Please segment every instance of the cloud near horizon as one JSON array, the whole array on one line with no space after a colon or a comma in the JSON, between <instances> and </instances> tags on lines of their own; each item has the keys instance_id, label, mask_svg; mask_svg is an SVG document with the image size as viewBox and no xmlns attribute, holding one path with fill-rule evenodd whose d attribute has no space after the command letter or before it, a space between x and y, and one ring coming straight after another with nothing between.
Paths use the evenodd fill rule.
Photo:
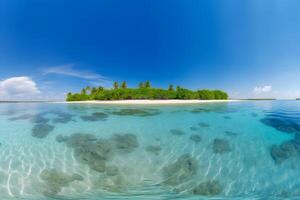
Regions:
<instances>
[{"instance_id":1,"label":"cloud near horizon","mask_svg":"<svg viewBox=\"0 0 300 200\"><path fill-rule=\"evenodd\" d=\"M253 89L253 93L257 95L259 94L268 93L272 91L272 86L270 85L267 85L263 86L257 86Z\"/></svg>"},{"instance_id":2,"label":"cloud near horizon","mask_svg":"<svg viewBox=\"0 0 300 200\"><path fill-rule=\"evenodd\" d=\"M29 77L25 76L21 76L19 77L11 77L0 81L0 100L29 100L37 96L40 92L38 88L36 83Z\"/></svg>"}]
</instances>

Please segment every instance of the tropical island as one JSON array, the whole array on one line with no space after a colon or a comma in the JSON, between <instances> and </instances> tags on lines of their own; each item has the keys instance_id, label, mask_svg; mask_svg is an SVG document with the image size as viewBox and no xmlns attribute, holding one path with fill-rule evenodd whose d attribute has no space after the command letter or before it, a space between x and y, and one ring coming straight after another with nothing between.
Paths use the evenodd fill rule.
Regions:
<instances>
[{"instance_id":1,"label":"tropical island","mask_svg":"<svg viewBox=\"0 0 300 200\"><path fill-rule=\"evenodd\" d=\"M126 81L121 82L123 83L114 82L112 88L96 87L92 87L88 86L84 88L78 93L72 93L70 92L67 94L66 101L78 101L101 100L174 100L172 99L185 100L228 100L228 94L221 90L210 90L206 89L196 90L192 90L188 89L178 86L175 89L172 84L166 89L159 88L155 88L151 87L150 81L143 82L139 83L138 88L128 88Z\"/></svg>"}]
</instances>

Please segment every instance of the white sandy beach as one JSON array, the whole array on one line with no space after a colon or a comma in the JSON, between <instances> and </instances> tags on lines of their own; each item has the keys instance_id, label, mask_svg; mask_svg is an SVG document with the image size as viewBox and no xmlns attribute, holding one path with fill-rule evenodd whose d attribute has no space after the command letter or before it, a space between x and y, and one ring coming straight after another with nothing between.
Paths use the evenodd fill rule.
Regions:
<instances>
[{"instance_id":1,"label":"white sandy beach","mask_svg":"<svg viewBox=\"0 0 300 200\"><path fill-rule=\"evenodd\" d=\"M87 101L81 101L61 102L56 102L54 103L59 103L78 104L112 104L131 105L149 105L168 104L190 104L209 103L214 103L227 102L231 102L242 101L240 100L185 100L173 99L171 100L114 100L100 101L95 100Z\"/></svg>"}]
</instances>

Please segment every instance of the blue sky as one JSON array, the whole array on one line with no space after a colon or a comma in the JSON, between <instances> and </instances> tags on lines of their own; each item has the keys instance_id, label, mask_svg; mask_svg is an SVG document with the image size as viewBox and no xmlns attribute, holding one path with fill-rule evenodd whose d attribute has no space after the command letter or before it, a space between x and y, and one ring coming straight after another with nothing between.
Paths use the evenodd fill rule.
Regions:
<instances>
[{"instance_id":1,"label":"blue sky","mask_svg":"<svg viewBox=\"0 0 300 200\"><path fill-rule=\"evenodd\" d=\"M86 85L95 86L99 85L110 86L113 80L127 80L129 86L135 86L139 81L150 80L155 87L166 87L170 83L193 89L203 88L227 90L232 98L265 97L290 98L300 97L300 1L294 0L180 0L104 0L87 1L65 0L0 0L0 99L63 99L66 92L79 90Z\"/></svg>"}]
</instances>

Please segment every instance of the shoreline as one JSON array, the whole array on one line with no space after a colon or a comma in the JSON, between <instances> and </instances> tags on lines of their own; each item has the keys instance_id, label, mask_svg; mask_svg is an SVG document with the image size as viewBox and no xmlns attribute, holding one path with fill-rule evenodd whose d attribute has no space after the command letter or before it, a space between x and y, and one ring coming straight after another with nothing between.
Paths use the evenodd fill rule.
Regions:
<instances>
[{"instance_id":1,"label":"shoreline","mask_svg":"<svg viewBox=\"0 0 300 200\"><path fill-rule=\"evenodd\" d=\"M211 103L221 103L232 102L245 101L243 100L185 100L174 99L170 100L99 100L79 101L72 101L66 102L68 101L62 102L51 102L53 103L57 103L76 104L104 104L123 105L164 105L183 104L192 104Z\"/></svg>"}]
</instances>

